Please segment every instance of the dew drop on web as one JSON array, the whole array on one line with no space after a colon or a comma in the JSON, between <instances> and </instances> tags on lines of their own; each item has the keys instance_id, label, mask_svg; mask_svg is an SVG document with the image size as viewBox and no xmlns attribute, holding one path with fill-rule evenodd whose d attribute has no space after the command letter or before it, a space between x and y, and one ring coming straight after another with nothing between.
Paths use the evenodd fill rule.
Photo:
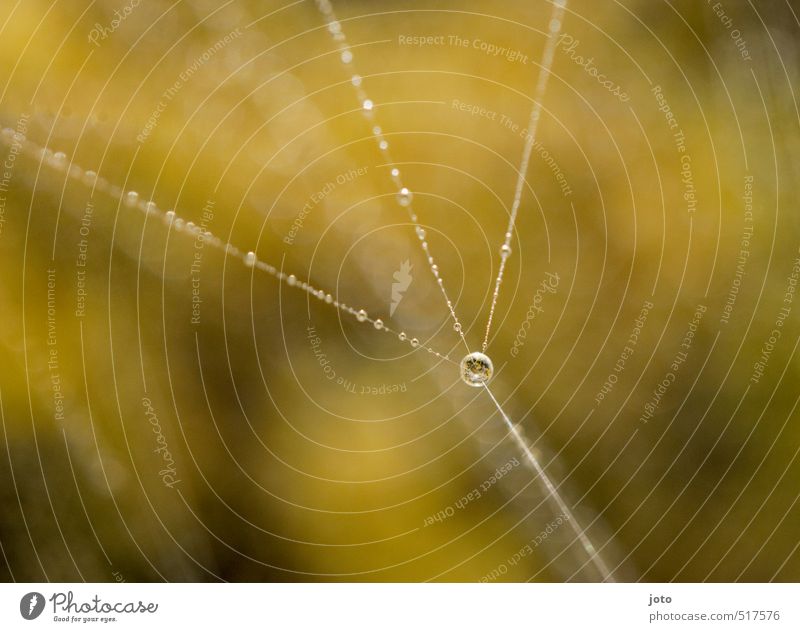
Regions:
<instances>
[{"instance_id":1,"label":"dew drop on web","mask_svg":"<svg viewBox=\"0 0 800 632\"><path fill-rule=\"evenodd\" d=\"M486 355L480 352L472 352L464 357L460 363L460 374L463 381L470 386L474 387L478 387L482 386L489 381L493 373L493 364L490 358Z\"/></svg>"},{"instance_id":2,"label":"dew drop on web","mask_svg":"<svg viewBox=\"0 0 800 632\"><path fill-rule=\"evenodd\" d=\"M403 186L397 194L397 200L400 205L404 207L408 207L411 203L412 199L412 194L410 190Z\"/></svg>"}]
</instances>

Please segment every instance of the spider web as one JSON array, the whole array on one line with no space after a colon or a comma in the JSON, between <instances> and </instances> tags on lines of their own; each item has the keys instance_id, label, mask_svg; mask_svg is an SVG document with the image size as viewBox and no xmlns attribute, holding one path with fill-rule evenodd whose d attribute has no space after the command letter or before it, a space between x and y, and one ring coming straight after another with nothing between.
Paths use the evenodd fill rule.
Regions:
<instances>
[{"instance_id":1,"label":"spider web","mask_svg":"<svg viewBox=\"0 0 800 632\"><path fill-rule=\"evenodd\" d=\"M9 221L0 237L21 244L21 289L6 278L5 296L23 296L21 334L9 326L4 344L24 360L24 379L3 388L3 406L16 410L15 393L27 393L42 485L14 476L16 497L39 494L67 555L66 568L53 565L24 523L43 577L103 577L132 551L152 578L228 578L473 579L601 579L635 577L602 519L610 507L591 508L596 482L576 472L606 434L596 429L597 409L565 423L583 379L567 397L545 396L549 362L557 376L566 362L542 355L546 346L518 335L532 288L563 272L558 290L533 295L554 316L569 279L563 274L566 238L593 220L589 205L566 195L551 166L558 137L575 133L561 124L562 84L555 95L536 92L538 66L552 20L550 3L511 4L500 13L452 8L375 9L356 3L334 4L353 57L346 62L311 2L293 2L255 11L235 3L150 4L92 47L65 38L70 64L56 54L44 61L71 67L62 86L50 80L50 65L4 91L4 145L17 155L11 201L28 212L25 224ZM647 296L657 296L658 283L683 287L687 270L693 235L702 234L690 218L687 257L667 248L666 212L656 271L646 276ZM488 391L465 388L456 365L466 350L477 350L483 334L497 371ZM54 284L54 336L58 371L34 361L50 344L34 315L50 310L49 283ZM65 518L57 486L44 470L64 473L81 502L78 518ZM527 178L517 159L532 104L543 135L527 146L533 169ZM72 24L110 24L114 13L103 5L61 16ZM396 195L394 167L401 171L419 220L408 221ZM593 473L600 479L648 430L643 425ZM41 425L54 398L56 374L63 383L66 417ZM718 240L701 282L704 302L722 266ZM715 337L701 364L680 376L695 383L718 348ZM74 533L88 528L101 556L93 557ZM20 450L15 426L3 424L9 455ZM356 87L368 94L374 119L366 125ZM89 280L79 277L82 240L87 239ZM643 122L630 110L642 133L662 129L659 117ZM407 35L443 37L442 43L399 43ZM554 344L573 353L583 329ZM507 269L498 270L499 244L511 245ZM423 238L436 256L437 273L418 248ZM692 525L730 467L673 541ZM698 460L703 468L731 422ZM681 445L659 483L688 452ZM587 74L567 52L558 63ZM519 465L530 444L534 473ZM620 8L641 26L649 15ZM648 537L662 521L655 517L642 528ZM113 527L96 518L100 508L112 515ZM360 83L355 87L347 68L358 65ZM619 410L639 406L632 391ZM474 42L505 49L495 57ZM572 171L570 184L592 188ZM648 450L667 449L658 435ZM461 332L453 331L453 312L459 312ZM593 551L601 553L604 566L593 566ZM374 150L383 141L394 159ZM598 267L606 274L608 244Z\"/></svg>"}]
</instances>

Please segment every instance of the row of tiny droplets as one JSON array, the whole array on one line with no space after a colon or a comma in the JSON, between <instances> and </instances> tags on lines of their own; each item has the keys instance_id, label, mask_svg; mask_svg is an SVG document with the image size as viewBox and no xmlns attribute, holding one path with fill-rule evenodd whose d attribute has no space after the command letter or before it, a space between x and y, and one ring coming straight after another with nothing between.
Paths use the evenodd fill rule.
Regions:
<instances>
[{"instance_id":1,"label":"row of tiny droplets","mask_svg":"<svg viewBox=\"0 0 800 632\"><path fill-rule=\"evenodd\" d=\"M452 304L448 298L434 261L429 253L424 231L417 221L417 217L411 208L411 192L401 183L399 169L393 166L391 174L398 188L397 200L400 205L407 208L434 274L444 295L454 321L454 328L460 335L466 346L461 326L455 314ZM316 0L316 4L327 22L328 29L334 40L338 45L341 61L346 67L353 63L353 55L347 44L339 22L337 21L329 0ZM527 441L521 433L521 428L515 427L492 394L487 385L483 384L497 406L509 427L516 442L535 466L548 487L548 491L557 501L561 510L568 509L528 446ZM355 87L365 115L371 120L374 103L367 96L361 87L361 77L357 74L352 74L351 83ZM548 45L554 40L553 33L560 29L560 18L567 0L555 0L553 14L550 23L550 37ZM393 165L388 149L388 143L383 137L380 127L375 126L372 131L380 149L389 164ZM501 259L504 263L510 254L510 242L512 237L513 219L501 248ZM588 539L573 518L571 521L585 547L588 542L587 552L595 563L594 549ZM601 560L599 567L604 579L609 579L610 575ZM549 55L552 62L552 49L546 48L545 61ZM519 207L519 199L515 199L516 207ZM531 117L538 119L538 112ZM521 197L521 191L517 197Z\"/></svg>"},{"instance_id":2,"label":"row of tiny droplets","mask_svg":"<svg viewBox=\"0 0 800 632\"><path fill-rule=\"evenodd\" d=\"M355 91L363 113L368 122L373 124L372 134L387 164L391 165L391 177L397 188L396 199L399 205L407 210L410 219L433 274L441 290L453 321L453 329L458 333L468 350L461 324L454 310L454 306L447 293L437 265L431 253L427 242L425 229L419 224L417 216L412 207L413 194L403 183L400 172L393 161L389 149L389 145L379 126L374 124L374 103L362 87L362 77L354 71L353 53L347 42L340 23L337 19L329 0L316 0L317 6L327 25L327 29L337 46L341 62L351 74L350 82Z\"/></svg>"},{"instance_id":3,"label":"row of tiny droplets","mask_svg":"<svg viewBox=\"0 0 800 632\"><path fill-rule=\"evenodd\" d=\"M374 328L395 335L401 342L406 342L415 348L422 348L437 357L452 362L449 357L431 348L420 344L417 338L410 338L403 332L397 332L389 327L380 319L372 319L364 309L357 309L335 299L332 295L305 282L300 282L295 274L286 274L275 267L259 259L253 251L244 252L214 235L209 231L204 231L191 221L186 221L177 215L174 210L163 211L152 201L143 201L136 191L125 191L120 187L111 183L93 171L84 169L69 160L66 154L60 151L54 152L29 140L22 134L11 128L3 128L0 132L0 138L8 146L16 146L26 153L40 160L46 165L56 170L64 172L72 179L92 188L92 192L99 191L123 202L126 207L138 209L146 215L159 217L173 230L187 233L203 240L203 244L208 244L224 251L227 255L241 260L246 267L258 269L269 274L289 286L300 289L319 300L355 317L358 322L367 322L372 324Z\"/></svg>"},{"instance_id":4,"label":"row of tiny droplets","mask_svg":"<svg viewBox=\"0 0 800 632\"><path fill-rule=\"evenodd\" d=\"M548 38L545 45L528 126L528 131L521 159L508 225L500 251L500 263L491 302L490 310L481 351L485 352L488 346L491 327L497 303L507 261L512 252L510 244L512 239L517 215L520 205L530 159L542 110L542 103L555 53L557 37L560 32L567 0L554 0L552 12L548 27Z\"/></svg>"}]
</instances>

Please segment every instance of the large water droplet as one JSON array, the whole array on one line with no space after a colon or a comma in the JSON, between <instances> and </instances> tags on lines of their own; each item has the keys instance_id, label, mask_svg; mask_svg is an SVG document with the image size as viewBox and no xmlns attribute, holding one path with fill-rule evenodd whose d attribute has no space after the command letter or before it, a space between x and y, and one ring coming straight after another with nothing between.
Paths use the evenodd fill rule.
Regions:
<instances>
[{"instance_id":1,"label":"large water droplet","mask_svg":"<svg viewBox=\"0 0 800 632\"><path fill-rule=\"evenodd\" d=\"M478 387L482 386L489 381L493 373L493 364L490 358L486 355L480 352L472 352L463 358L460 363L460 374L463 381L470 386L474 387Z\"/></svg>"}]
</instances>

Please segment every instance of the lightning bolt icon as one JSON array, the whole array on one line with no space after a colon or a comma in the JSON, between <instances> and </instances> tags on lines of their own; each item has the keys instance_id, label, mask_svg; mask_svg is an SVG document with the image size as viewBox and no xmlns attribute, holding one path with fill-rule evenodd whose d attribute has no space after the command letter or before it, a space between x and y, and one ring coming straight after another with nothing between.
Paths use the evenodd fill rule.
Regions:
<instances>
[{"instance_id":1,"label":"lightning bolt icon","mask_svg":"<svg viewBox=\"0 0 800 632\"><path fill-rule=\"evenodd\" d=\"M29 610L29 614L31 614L36 606L38 602L38 598L36 594L32 595L30 599Z\"/></svg>"}]
</instances>

